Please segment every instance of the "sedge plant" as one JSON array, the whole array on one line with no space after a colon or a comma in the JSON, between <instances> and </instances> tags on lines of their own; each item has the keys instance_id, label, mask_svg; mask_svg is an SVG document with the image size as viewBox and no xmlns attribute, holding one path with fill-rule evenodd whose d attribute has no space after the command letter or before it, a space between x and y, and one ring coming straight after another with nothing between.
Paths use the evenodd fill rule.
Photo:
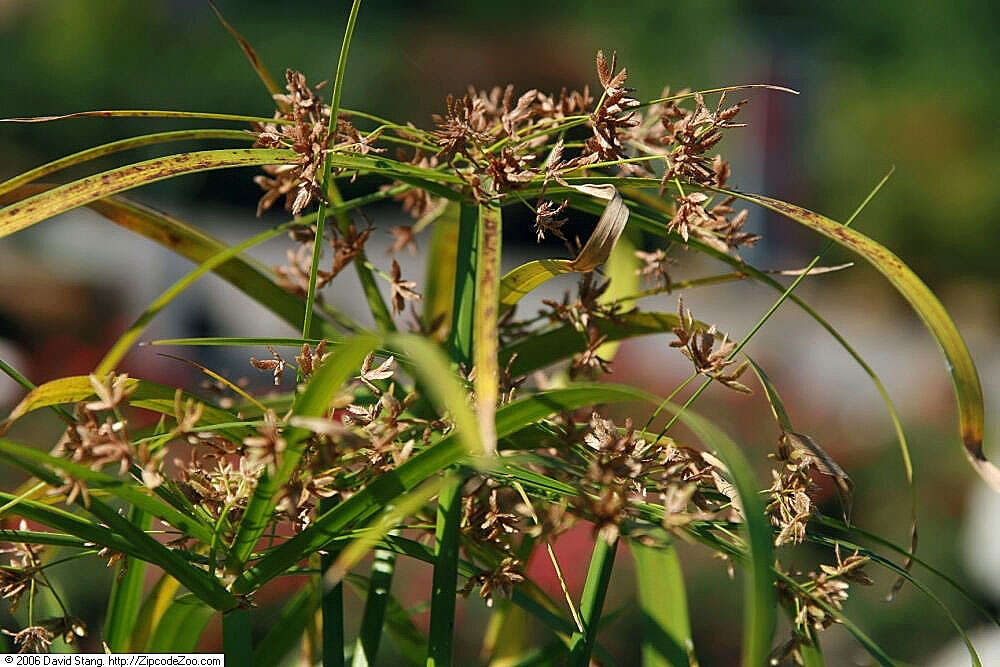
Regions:
<instances>
[{"instance_id":1,"label":"sedge plant","mask_svg":"<svg viewBox=\"0 0 1000 667\"><path fill-rule=\"evenodd\" d=\"M0 236L7 236L83 205L197 264L141 313L89 375L66 377L37 386L3 361L2 370L26 390L1 430L33 410L50 409L66 426L57 443L24 443L0 436L0 459L26 474L23 485L0 493L9 564L0 568L0 595L28 608L25 627L5 630L21 651L45 651L58 636L72 643L89 632L112 651L193 651L210 619L222 616L224 650L233 665L276 666L297 652L305 664L378 665L388 639L411 664L459 665L454 643L457 597L478 594L492 613L483 656L496 664L587 664L610 661L600 634L609 582L623 550L637 563L645 665L697 665L677 540L692 542L726 560L742 577L742 664L823 664L822 631L841 623L878 664L895 663L843 610L843 601L879 567L933 595L910 571L916 563L943 577L910 549L863 532L850 522L852 478L813 438L796 429L775 385L749 355L753 337L785 302L804 311L860 364L883 398L899 442L907 480L913 479L906 437L889 396L873 368L795 289L805 278L840 268L822 265L825 250L838 244L873 265L914 309L939 344L954 382L963 451L981 476L997 489L997 470L983 455L983 400L977 373L962 338L938 299L896 255L851 226L885 179L843 223L775 199L732 189L729 163L715 151L726 133L738 130L746 89L786 95L795 91L763 83L639 98L613 56L597 50L595 84L553 94L499 87L448 98L428 129L342 106L342 93L361 2L353 0L330 89L314 88L294 69L280 86L245 38L218 11L276 105L261 115L113 109L6 121L53 122L85 117L151 117L231 121L234 129L188 129L144 135L81 151L0 183ZM249 364L285 390L259 397L210 368L198 366L226 395L202 396L123 373L118 366L160 311L209 271L251 297L292 328L289 336L153 340L183 360L185 346L228 346L252 350ZM259 165L257 213L283 205L291 219L231 247L171 215L139 205L122 193L152 182L199 171ZM643 310L644 297L747 279L774 290L774 305L742 336L730 336L697 319L679 298L676 313ZM757 479L747 455L696 402L712 387L767 396L777 433L770 486ZM756 243L741 204L763 207L828 239L826 247L802 270L770 273L741 260L738 249ZM686 356L692 374L665 398L606 379L621 341L662 332L673 336L661 354ZM103 628L85 628L52 586L47 571L82 557L103 559L116 571ZM428 272L419 284L395 262L369 257L366 205L396 200L414 222L392 228L394 253L424 247ZM504 215L511 207L530 208L537 236L566 240L567 252L501 272ZM171 154L53 186L42 179L102 156L182 140L223 140L231 146ZM433 568L425 634L393 593L394 568L405 558ZM295 575L303 582L262 637L250 636L257 593L270 582ZM375 326L361 324L328 303L323 293L344 271L355 272ZM518 312L521 298L561 273L578 275L577 289L533 315ZM552 543L575 523L592 526L594 551L579 563L560 562ZM724 265L724 271L695 280L672 281L671 265L685 248ZM253 247L279 235L291 238L287 264L271 271L246 256ZM527 576L525 564L536 555L562 581L562 595L552 597ZM842 514L822 514L814 496L822 477L831 480L842 498ZM532 619L548 639L514 652L517 614ZM344 586L364 598L357 637L345 636ZM814 570L804 574L786 565L805 543L825 554ZM597 218L593 232L580 243L567 215L570 210ZM588 567L581 596L573 596L563 575L568 567ZM44 588L59 600L56 616L40 616L35 603ZM355 179L372 186L366 194L344 200L339 186ZM142 412L161 415L154 427L132 427ZM612 405L632 416L617 424L606 415Z\"/></svg>"}]
</instances>

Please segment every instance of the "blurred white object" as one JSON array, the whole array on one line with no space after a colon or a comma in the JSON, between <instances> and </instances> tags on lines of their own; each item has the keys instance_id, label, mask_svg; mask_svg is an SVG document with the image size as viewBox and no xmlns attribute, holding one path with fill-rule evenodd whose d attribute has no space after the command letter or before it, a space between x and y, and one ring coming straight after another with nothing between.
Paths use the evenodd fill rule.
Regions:
<instances>
[{"instance_id":1,"label":"blurred white object","mask_svg":"<svg viewBox=\"0 0 1000 667\"><path fill-rule=\"evenodd\" d=\"M1000 665L1000 628L985 628L969 632L969 637L975 648L984 666ZM968 667L971 663L968 651L964 643L960 639L956 639L934 655L928 662L924 663L927 667Z\"/></svg>"},{"instance_id":2,"label":"blurred white object","mask_svg":"<svg viewBox=\"0 0 1000 667\"><path fill-rule=\"evenodd\" d=\"M995 575L1000 569L1000 495L993 491L985 484L981 482L975 485L968 496L962 536L962 554L967 574L974 580L976 587L988 594L995 601L1000 601L1000 579ZM979 655L983 665L1000 665L1000 627L984 626L969 632L969 636ZM970 657L963 642L957 638L940 651L926 664L930 667L940 667L965 666L970 664Z\"/></svg>"}]
</instances>

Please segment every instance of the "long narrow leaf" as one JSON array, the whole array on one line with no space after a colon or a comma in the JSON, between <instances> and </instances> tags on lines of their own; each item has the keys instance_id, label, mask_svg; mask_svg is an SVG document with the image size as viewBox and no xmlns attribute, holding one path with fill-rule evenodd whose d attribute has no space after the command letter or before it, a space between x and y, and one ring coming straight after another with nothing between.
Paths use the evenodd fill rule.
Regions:
<instances>
[{"instance_id":1,"label":"long narrow leaf","mask_svg":"<svg viewBox=\"0 0 1000 667\"><path fill-rule=\"evenodd\" d=\"M882 648L838 609L816 596L811 595L809 591L785 573L776 572L775 577L791 588L797 589L800 593L810 598L812 603L821 609L838 623L844 626L876 661L884 667L897 667L898 663L888 656Z\"/></svg>"},{"instance_id":2,"label":"long narrow leaf","mask_svg":"<svg viewBox=\"0 0 1000 667\"><path fill-rule=\"evenodd\" d=\"M471 205L463 204L460 209L457 252L455 266L454 289L452 299L452 324L449 339L449 349L452 360L471 368L474 328L474 313L479 234L479 216L477 207Z\"/></svg>"},{"instance_id":3,"label":"long narrow leaf","mask_svg":"<svg viewBox=\"0 0 1000 667\"><path fill-rule=\"evenodd\" d=\"M190 653L196 650L202 634L209 621L216 611L193 595L187 594L175 599L163 615L151 640L149 651L155 653Z\"/></svg>"},{"instance_id":4,"label":"long narrow leaf","mask_svg":"<svg viewBox=\"0 0 1000 667\"><path fill-rule=\"evenodd\" d=\"M249 608L236 608L225 613L222 618L223 649L227 663L250 666L253 662L253 646L251 620Z\"/></svg>"},{"instance_id":5,"label":"long narrow leaf","mask_svg":"<svg viewBox=\"0 0 1000 667\"><path fill-rule=\"evenodd\" d=\"M720 193L760 205L825 236L838 244L860 255L881 273L911 305L941 348L953 383L959 414L959 429L967 458L983 479L996 489L1000 489L1000 470L987 460L983 452L984 410L981 386L976 368L958 329L938 299L909 267L896 255L882 245L853 229L806 209L765 196L725 190L712 190ZM659 182L651 179L627 179L639 187L659 187Z\"/></svg>"},{"instance_id":6,"label":"long narrow leaf","mask_svg":"<svg viewBox=\"0 0 1000 667\"><path fill-rule=\"evenodd\" d=\"M116 576L111 589L104 629L104 641L114 652L127 652L141 605L146 565L143 561L131 557L127 557L116 566ZM139 529L148 530L151 523L151 517L142 510L134 507L130 514L130 519Z\"/></svg>"},{"instance_id":7,"label":"long narrow leaf","mask_svg":"<svg viewBox=\"0 0 1000 667\"><path fill-rule=\"evenodd\" d=\"M226 250L228 246L221 241L202 231L169 215L118 196L93 201L88 206L112 222L155 241L192 261L200 264ZM297 327L303 319L304 302L284 289L274 281L272 272L252 259L237 255L211 269L220 277L274 313L285 322ZM316 318L310 335L329 338L337 332L323 318ZM321 312L331 316L342 326L356 330L358 325L341 313L325 308ZM368 196L349 201L344 207L363 204L383 197ZM315 216L302 216L297 224L308 224Z\"/></svg>"},{"instance_id":8,"label":"long narrow leaf","mask_svg":"<svg viewBox=\"0 0 1000 667\"><path fill-rule=\"evenodd\" d=\"M425 271L422 318L425 328L439 327L438 331L449 331L452 325L453 313L453 297L455 285L455 276L453 271L441 268L455 266L458 260L459 228L460 206L454 202L448 202L442 213L434 223L432 228Z\"/></svg>"},{"instance_id":9,"label":"long narrow leaf","mask_svg":"<svg viewBox=\"0 0 1000 667\"><path fill-rule=\"evenodd\" d=\"M609 258L628 221L629 211L617 189L612 185L583 184L572 188L590 197L595 197L606 201L595 229L576 258L572 260L549 259L533 261L516 268L503 277L500 289L501 308L508 309L532 290L556 276L567 273L591 271Z\"/></svg>"},{"instance_id":10,"label":"long narrow leaf","mask_svg":"<svg viewBox=\"0 0 1000 667\"><path fill-rule=\"evenodd\" d=\"M144 146L180 141L213 139L252 142L256 139L253 133L243 130L205 129L193 129L155 133L128 138L92 147L47 163L0 183L0 196L9 193L26 184L58 171L102 157Z\"/></svg>"},{"instance_id":11,"label":"long narrow leaf","mask_svg":"<svg viewBox=\"0 0 1000 667\"><path fill-rule=\"evenodd\" d=\"M587 336L570 325L565 325L504 347L500 356L502 364L517 354L510 371L515 375L525 375L561 360L566 359L587 348ZM601 335L607 336L607 341L619 341L638 336L668 333L679 324L675 313L645 312L628 312L614 318L593 317L591 322Z\"/></svg>"},{"instance_id":12,"label":"long narrow leaf","mask_svg":"<svg viewBox=\"0 0 1000 667\"><path fill-rule=\"evenodd\" d=\"M376 548L373 555L372 564L361 621L352 661L352 667L369 667L376 664L384 627L387 621L387 615L392 602L391 587L395 570L396 554L388 549Z\"/></svg>"},{"instance_id":13,"label":"long narrow leaf","mask_svg":"<svg viewBox=\"0 0 1000 667\"><path fill-rule=\"evenodd\" d=\"M885 247L855 230L808 210L768 197L738 193L734 191L733 195L745 200L757 203L826 236L840 245L853 251L865 259L887 278L918 314L942 350L954 387L959 413L960 431L967 457L980 476L996 490L1000 490L1000 470L986 459L983 449L984 425L984 409L982 391L977 371L962 336L939 300L901 259Z\"/></svg>"},{"instance_id":14,"label":"long narrow leaf","mask_svg":"<svg viewBox=\"0 0 1000 667\"><path fill-rule=\"evenodd\" d=\"M121 552L158 565L171 574L207 603L219 609L227 609L236 606L237 602L217 581L202 570L195 567L178 553L168 548L131 523L128 518L121 515L112 507L96 497L86 497L81 494L76 499L77 505L84 508L106 527L96 525L66 512L31 501L19 499L12 511L24 517ZM62 484L62 478L47 469L22 459L18 464L37 478L54 487ZM0 502L13 499L9 494L0 494ZM5 502L6 506L10 507L15 504ZM96 539L88 539L93 534Z\"/></svg>"},{"instance_id":15,"label":"long narrow leaf","mask_svg":"<svg viewBox=\"0 0 1000 667\"><path fill-rule=\"evenodd\" d=\"M385 509L378 518L360 532L347 546L340 550L331 566L324 571L323 580L324 591L341 582L350 570L391 531L403 523L406 519L419 511L445 486L440 479L431 479L416 489L403 496Z\"/></svg>"},{"instance_id":16,"label":"long narrow leaf","mask_svg":"<svg viewBox=\"0 0 1000 667\"><path fill-rule=\"evenodd\" d=\"M396 331L396 327L389 309L379 289L373 272L369 266L366 252L362 246L353 260L354 267L371 313L379 330L386 332ZM331 180L327 189L333 206L330 210L335 216L341 233L348 234L352 223L344 206L344 201L335 183Z\"/></svg>"},{"instance_id":17,"label":"long narrow leaf","mask_svg":"<svg viewBox=\"0 0 1000 667\"><path fill-rule=\"evenodd\" d=\"M708 420L668 403L666 408L680 418L705 445L717 450L727 466L741 503L748 558L748 571L744 577L744 632L742 662L745 667L766 664L776 623L776 597L774 588L772 534L759 493L759 486L743 453L733 441Z\"/></svg>"},{"instance_id":18,"label":"long narrow leaf","mask_svg":"<svg viewBox=\"0 0 1000 667\"><path fill-rule=\"evenodd\" d=\"M34 501L22 500L15 508L1 515L16 515L56 530L61 534L69 535L85 542L106 547L125 554L142 557L143 553L140 547L131 544L125 539L109 530L108 528L64 510ZM5 503L15 499L13 495L0 492L0 502Z\"/></svg>"},{"instance_id":19,"label":"long narrow leaf","mask_svg":"<svg viewBox=\"0 0 1000 667\"><path fill-rule=\"evenodd\" d=\"M907 570L891 561L873 552L846 541L822 537L817 537L813 541L830 546L837 545L858 553L869 558L874 562L879 564L906 580L926 596L942 611L956 631L968 651L973 667L981 667L981 662L978 654L970 638L949 608L932 590L917 579Z\"/></svg>"},{"instance_id":20,"label":"long narrow leaf","mask_svg":"<svg viewBox=\"0 0 1000 667\"><path fill-rule=\"evenodd\" d=\"M177 297L206 274L252 247L256 246L285 232L292 225L286 224L260 233L235 246L225 249L205 261L174 283L163 292L140 314L129 328L120 336L98 364L94 374L102 376L113 371L131 348L138 340L153 319Z\"/></svg>"},{"instance_id":21,"label":"long narrow leaf","mask_svg":"<svg viewBox=\"0 0 1000 667\"><path fill-rule=\"evenodd\" d=\"M977 609L984 619L995 625L1000 627L1000 616L983 606L982 602L976 596L953 577L914 553L874 533L862 529L855 525L848 525L842 521L835 518L822 515L816 515L815 520L821 525L838 530L856 540L868 540L888 549L916 563L943 580L965 599L968 603Z\"/></svg>"},{"instance_id":22,"label":"long narrow leaf","mask_svg":"<svg viewBox=\"0 0 1000 667\"><path fill-rule=\"evenodd\" d=\"M278 164L295 161L295 151L280 149L255 149L251 148L196 151L152 159L111 170L81 179L14 203L0 210L0 238L6 236L43 220L88 203L130 189L183 174L233 167Z\"/></svg>"},{"instance_id":23,"label":"long narrow leaf","mask_svg":"<svg viewBox=\"0 0 1000 667\"><path fill-rule=\"evenodd\" d=\"M151 639L163 616L172 603L180 586L179 582L168 574L163 574L157 581L143 602L137 616L134 632L129 641L130 649L134 651L144 651L149 649Z\"/></svg>"},{"instance_id":24,"label":"long narrow leaf","mask_svg":"<svg viewBox=\"0 0 1000 667\"><path fill-rule=\"evenodd\" d=\"M294 649L299 642L307 624L312 620L319 603L319 597L315 581L309 580L295 594L281 609L266 635L258 643L254 651L253 660L254 667L278 667L282 662Z\"/></svg>"},{"instance_id":25,"label":"long narrow leaf","mask_svg":"<svg viewBox=\"0 0 1000 667\"><path fill-rule=\"evenodd\" d=\"M856 362L869 377L882 399L893 426L900 449L908 482L912 485L912 468L907 441L898 412L888 392L877 373L837 330L813 308L794 292L787 297L826 330ZM784 293L785 287L770 275L734 257L691 239L688 244L700 251L732 266L741 274L746 275L780 293ZM667 231L665 221L670 218L661 219L664 212L661 208L650 209L630 200L633 221L643 229L663 236L672 237ZM634 192L631 196L641 197L643 203L662 204L662 202L640 192Z\"/></svg>"},{"instance_id":26,"label":"long narrow leaf","mask_svg":"<svg viewBox=\"0 0 1000 667\"><path fill-rule=\"evenodd\" d=\"M409 611L403 607L397 598L387 593L385 597L386 601L384 619L385 630L390 636L401 658L412 667L420 667L424 665L426 650L426 637L414 624ZM346 581L368 595L367 600L371 600L372 586L376 585L374 580L367 580L363 577L351 574ZM359 653L356 647L352 667L367 667L370 663L366 660L364 651ZM394 556L396 552L388 549L380 549Z\"/></svg>"},{"instance_id":27,"label":"long narrow leaf","mask_svg":"<svg viewBox=\"0 0 1000 667\"><path fill-rule=\"evenodd\" d=\"M229 249L228 245L208 234L170 215L119 196L113 196L91 202L86 206L117 225L143 236L198 264L206 261ZM270 269L247 257L235 256L211 269L214 273L265 307L286 322L298 328L303 319L304 302L277 284ZM329 317L347 330L358 330L360 325L341 313L325 305L317 310L317 314ZM312 336L329 338L337 334L337 330L321 317L313 319ZM343 210L385 198L386 193L380 192L354 199L330 210ZM35 194L53 189L50 185L30 185L19 188L16 194ZM295 224L304 225L315 220L315 214L300 217Z\"/></svg>"},{"instance_id":28,"label":"long narrow leaf","mask_svg":"<svg viewBox=\"0 0 1000 667\"><path fill-rule=\"evenodd\" d=\"M631 294L638 292L640 285L639 266L640 262L636 254L636 247L632 237L637 236L637 230L633 229L631 234L626 231L615 245L604 267L604 272L610 282L606 290L598 299L601 304L610 305L615 303ZM620 346L621 341L609 341L600 346L597 351L597 356L612 362Z\"/></svg>"},{"instance_id":29,"label":"long narrow leaf","mask_svg":"<svg viewBox=\"0 0 1000 667\"><path fill-rule=\"evenodd\" d=\"M443 489L438 502L431 601L431 612L428 642L427 667L447 667L452 664L453 654L452 646L454 629L459 551L459 539L462 502L461 490L464 480L461 476L454 476Z\"/></svg>"},{"instance_id":30,"label":"long narrow leaf","mask_svg":"<svg viewBox=\"0 0 1000 667\"><path fill-rule=\"evenodd\" d=\"M637 590L643 630L642 647L643 667L686 667L693 663L694 650L684 581L679 558L675 548L672 544L654 548L632 541L630 547L636 564Z\"/></svg>"},{"instance_id":31,"label":"long narrow leaf","mask_svg":"<svg viewBox=\"0 0 1000 667\"><path fill-rule=\"evenodd\" d=\"M69 376L42 384L27 394L0 425L0 434L14 422L30 412L47 406L75 403L89 399L94 396L94 389L88 376ZM171 416L174 414L176 389L153 382L130 377L125 384L126 389L131 391L128 402L131 406L150 410ZM205 404L200 423L208 425L229 423L239 421L233 413ZM181 398L198 400L198 398L184 392ZM235 429L236 434L248 433L247 429ZM225 432L229 429L219 429Z\"/></svg>"},{"instance_id":32,"label":"long narrow leaf","mask_svg":"<svg viewBox=\"0 0 1000 667\"><path fill-rule=\"evenodd\" d=\"M0 122L19 123L41 123L72 119L91 118L158 118L215 120L254 123L293 123L290 121L259 116L205 112L180 111L172 110L96 110L57 115L0 119Z\"/></svg>"},{"instance_id":33,"label":"long narrow leaf","mask_svg":"<svg viewBox=\"0 0 1000 667\"><path fill-rule=\"evenodd\" d=\"M255 71L268 92L273 96L281 93L282 90L275 81L267 68L252 46L234 26L229 23L215 4L209 0L210 7L222 25L236 41L240 48Z\"/></svg>"}]
</instances>

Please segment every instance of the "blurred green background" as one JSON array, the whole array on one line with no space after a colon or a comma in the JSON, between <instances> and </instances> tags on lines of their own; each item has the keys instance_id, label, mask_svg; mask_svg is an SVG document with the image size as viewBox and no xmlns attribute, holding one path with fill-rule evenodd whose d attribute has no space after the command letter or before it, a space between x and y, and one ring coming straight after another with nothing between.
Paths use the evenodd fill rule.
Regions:
<instances>
[{"instance_id":1,"label":"blurred green background","mask_svg":"<svg viewBox=\"0 0 1000 667\"><path fill-rule=\"evenodd\" d=\"M843 220L892 164L897 172L856 226L893 249L940 294L968 339L983 376L992 417L997 408L1000 308L996 234L1000 217L998 106L1000 95L1000 3L969 0L946 2L729 2L717 1L507 2L369 1L362 10L348 69L343 104L427 127L446 94L511 82L520 89L594 86L593 57L596 49L616 50L642 100L657 96L663 86L702 88L763 81L796 88L801 96L754 92L745 115L751 127L731 133L721 150L733 159L735 187L766 193ZM202 0L0 0L0 117L58 114L89 109L159 108L270 115L273 107L241 54ZM993 498L976 487L959 453L947 380L929 338L873 271L861 267L804 290L886 378L906 419L917 468L923 556L954 575L992 609L1000 599L991 553L998 552ZM19 234L0 243L0 352L7 349L38 380L87 370L141 306L186 268L116 230L84 221L93 237L74 236L70 224ZM854 476L859 492L855 505L861 524L901 542L906 538L907 497L892 436L874 392L843 354L798 314L781 313L752 352L768 363L793 409ZM312 82L330 76L347 12L343 2L220 0L219 6L277 74L286 66L303 70ZM228 238L244 238L260 225L251 212L258 193L247 169L194 175L141 189L134 196L171 211L190 212L189 219ZM88 146L157 129L212 126L205 122L86 119L41 125L0 124L0 179ZM921 664L955 637L945 618L909 586L891 606L880 601L892 578L881 577L878 590L862 592L848 604L848 612L895 656ZM694 548L686 551L695 637L704 665L729 664L738 641L738 607L723 567ZM752 224L766 239L747 258L767 268L795 266L816 252L818 239L757 211ZM774 297L742 287L698 293L698 304L728 330L741 331ZM723 409L728 428L764 455L775 437L759 395L748 404L722 397L704 406ZM663 392L684 369L675 360L653 373L646 361L659 342L623 346L615 380L639 380ZM622 569L610 605L623 608L606 641L623 665L634 664L637 654L631 583ZM106 277L114 261L76 273L56 264L83 248L119 242L133 272ZM217 306L207 297L168 315L167 330L205 336L222 327L207 314ZM63 581L99 628L106 574L92 580L67 575ZM831 664L866 664L846 633L837 628L827 633ZM968 604L934 582L965 626L984 626ZM470 602L463 638L475 657L477 606ZM588 546L580 539L562 547L571 562L585 563ZM163 377L185 372L149 359L132 362ZM57 436L58 427L40 422L28 427L38 443ZM16 401L17 392L0 377L0 403ZM428 578L417 572L411 598L420 598ZM151 148L128 154L129 161L163 153ZM983 634L984 646L1000 642L994 635ZM665 298L656 305L670 311L675 302Z\"/></svg>"},{"instance_id":2,"label":"blurred green background","mask_svg":"<svg viewBox=\"0 0 1000 667\"><path fill-rule=\"evenodd\" d=\"M631 2L455 2L443 1L373 2L365 6L344 93L344 102L426 126L446 93L504 82L545 89L593 83L592 58L597 48L616 49L642 96L653 97L664 84L696 88L755 81L781 83L802 91L802 97L755 96L755 105L769 108L761 173L752 177L778 196L797 196L821 211L843 216L892 163L899 169L891 185L865 217L864 228L905 255L919 273L932 281L959 274L991 278L997 274L990 227L1000 214L1000 196L994 186L1000 137L997 131L1000 8L995 3L972 0L953 2L751 2L635 0ZM0 0L2 115L34 115L95 108L174 108L267 114L270 101L202 0L58 0L42 1ZM330 76L344 22L341 2L232 0L218 3L276 72L295 66L316 82ZM0 142L4 157L0 173L12 174L41 161L131 130L127 122L86 121L38 127L5 127ZM244 182L245 193L207 188L194 177L184 180L190 192L238 200L255 188Z\"/></svg>"}]
</instances>

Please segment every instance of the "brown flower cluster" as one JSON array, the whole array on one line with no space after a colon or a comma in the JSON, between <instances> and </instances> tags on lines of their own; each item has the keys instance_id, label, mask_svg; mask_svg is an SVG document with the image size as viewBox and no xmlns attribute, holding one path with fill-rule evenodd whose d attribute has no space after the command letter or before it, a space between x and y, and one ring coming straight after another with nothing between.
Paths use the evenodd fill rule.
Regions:
<instances>
[{"instance_id":1,"label":"brown flower cluster","mask_svg":"<svg viewBox=\"0 0 1000 667\"><path fill-rule=\"evenodd\" d=\"M143 447L136 450L127 434L127 422L122 413L127 404L128 396L135 390L135 385L127 375L111 374L102 378L92 375L88 378L97 400L76 404L73 423L69 425L54 449L54 455L62 456L77 464L99 470L110 464L118 464L120 474L125 474L134 463L142 468L144 479L152 483L159 478L160 455L156 455L147 448ZM80 497L88 507L90 502L89 489L86 482L61 472L65 482L63 486L53 490L53 494L65 494L65 503L70 504Z\"/></svg>"},{"instance_id":2,"label":"brown flower cluster","mask_svg":"<svg viewBox=\"0 0 1000 667\"><path fill-rule=\"evenodd\" d=\"M514 585L524 581L523 564L514 557L505 556L495 568L477 574L470 578L461 592L464 595L468 595L477 583L480 587L480 594L488 607L492 607L496 596L510 598Z\"/></svg>"},{"instance_id":3,"label":"brown flower cluster","mask_svg":"<svg viewBox=\"0 0 1000 667\"><path fill-rule=\"evenodd\" d=\"M627 157L623 141L627 139L629 129L637 127L641 122L641 118L633 109L641 104L631 96L635 90L624 85L628 77L627 69L623 68L616 74L617 58L613 52L610 62L605 58L603 51L598 50L596 57L596 65L598 77L604 90L601 100L591 116L592 124L592 136L585 142L584 153L593 156L593 161L613 161Z\"/></svg>"},{"instance_id":4,"label":"brown flower cluster","mask_svg":"<svg viewBox=\"0 0 1000 667\"><path fill-rule=\"evenodd\" d=\"M17 541L0 552L9 556L8 565L0 566L0 596L8 602L10 614L15 613L25 594L31 598L44 589L54 596L65 616L42 619L16 633L3 628L2 633L12 638L20 653L43 653L48 651L54 639L60 636L68 645L87 635L86 625L79 619L69 615L64 602L52 587L44 571L47 566L42 561L42 546ZM18 529L24 531L28 530L28 524L22 520Z\"/></svg>"},{"instance_id":5,"label":"brown flower cluster","mask_svg":"<svg viewBox=\"0 0 1000 667\"><path fill-rule=\"evenodd\" d=\"M750 389L738 381L748 366L748 362L743 362L731 369L736 360L731 357L736 348L736 344L728 339L725 334L720 337L714 325L706 328L695 321L689 309L684 307L683 300L678 300L678 313L679 325L672 330L678 340L670 342L670 346L680 348L684 354L694 365L696 371L709 377L727 387L743 393L751 393Z\"/></svg>"},{"instance_id":6,"label":"brown flower cluster","mask_svg":"<svg viewBox=\"0 0 1000 667\"><path fill-rule=\"evenodd\" d=\"M583 373L611 373L611 363L600 355L600 349L608 339L598 326L599 321L616 320L622 311L619 304L603 303L602 297L610 286L610 280L600 280L593 271L582 275L578 282L575 298L567 291L560 302L548 299L543 300L545 308L539 316L553 323L560 322L569 324L584 336L585 344L584 349L573 357L571 364L571 376L575 377Z\"/></svg>"},{"instance_id":7,"label":"brown flower cluster","mask_svg":"<svg viewBox=\"0 0 1000 667\"><path fill-rule=\"evenodd\" d=\"M323 164L330 149L329 142L330 107L316 94L323 84L314 89L309 86L302 72L288 69L286 73L286 93L273 96L279 107L275 114L276 122L255 125L258 136L255 146L271 148L289 148L297 154L296 163L264 166L265 175L257 176L254 181L265 191L258 203L257 212L259 216L281 198L285 197L285 208L297 217L315 199L323 197L321 179L323 171ZM346 150L362 154L384 150L371 145L377 136L362 136L347 119L338 117L334 141L339 150Z\"/></svg>"},{"instance_id":8,"label":"brown flower cluster","mask_svg":"<svg viewBox=\"0 0 1000 667\"><path fill-rule=\"evenodd\" d=\"M286 250L286 264L274 267L277 283L287 291L303 297L308 289L315 239L315 226L309 226L291 231L290 237L300 244L294 249ZM327 285L362 252L374 228L367 227L359 231L354 224L350 222L343 230L331 225L325 228L323 236L329 235L329 242L332 252L332 264L329 271L317 268L316 275L316 289L321 290Z\"/></svg>"},{"instance_id":9,"label":"brown flower cluster","mask_svg":"<svg viewBox=\"0 0 1000 667\"><path fill-rule=\"evenodd\" d=\"M492 545L505 552L512 552L512 537L517 534L521 517L515 512L505 511L501 508L500 491L496 484L483 479L477 489L463 496L463 509L460 529L470 537L479 542Z\"/></svg>"},{"instance_id":10,"label":"brown flower cluster","mask_svg":"<svg viewBox=\"0 0 1000 667\"><path fill-rule=\"evenodd\" d=\"M730 174L729 165L719 156L710 157L706 154L715 147L723 137L723 130L745 126L732 121L745 104L745 100L731 106L725 106L725 93L721 94L716 109L708 109L701 93L695 93L693 97L695 104L694 109L686 109L677 101L667 101L655 110L659 113L659 131L646 131L640 139L648 145L660 145L665 149L667 165L662 177L663 187L672 179L680 178L704 185L724 186Z\"/></svg>"},{"instance_id":11,"label":"brown flower cluster","mask_svg":"<svg viewBox=\"0 0 1000 667\"><path fill-rule=\"evenodd\" d=\"M696 192L676 199L677 205L674 213L668 224L668 229L679 234L686 243L692 237L721 252L727 252L738 247L752 245L759 240L759 236L742 231L749 213L745 208L736 214L731 205L735 200L732 196L706 210L705 206L709 199L704 193Z\"/></svg>"},{"instance_id":12,"label":"brown flower cluster","mask_svg":"<svg viewBox=\"0 0 1000 667\"><path fill-rule=\"evenodd\" d=\"M792 450L782 462L781 470L772 470L772 485L767 491L770 500L765 510L777 532L774 542L776 547L786 543L798 544L804 541L806 534L806 528L814 513L812 495L817 488L810 474L816 467L815 459L801 450Z\"/></svg>"},{"instance_id":13,"label":"brown flower cluster","mask_svg":"<svg viewBox=\"0 0 1000 667\"><path fill-rule=\"evenodd\" d=\"M45 585L44 580L37 577L41 563L39 557L42 550L40 546L22 543L12 543L10 547L0 551L0 553L10 556L8 565L0 567L0 598L7 600L11 614L16 611L24 594L34 587L39 588ZM22 520L20 524L20 530L27 530L27 524Z\"/></svg>"},{"instance_id":14,"label":"brown flower cluster","mask_svg":"<svg viewBox=\"0 0 1000 667\"><path fill-rule=\"evenodd\" d=\"M872 585L873 581L863 569L870 559L857 553L843 558L838 546L835 550L835 565L820 564L820 573L809 572L800 588L793 588L784 584L778 587L782 595L796 600L798 612L794 620L797 627L804 632L809 628L820 631L830 627L836 620L829 610L839 611L848 597L850 584Z\"/></svg>"},{"instance_id":15,"label":"brown flower cluster","mask_svg":"<svg viewBox=\"0 0 1000 667\"><path fill-rule=\"evenodd\" d=\"M636 256L643 264L636 270L636 274L640 276L643 280L655 287L669 287L671 283L668 267L672 264L672 260L668 256L664 249L657 249L651 252L639 251L634 252Z\"/></svg>"},{"instance_id":16,"label":"brown flower cluster","mask_svg":"<svg viewBox=\"0 0 1000 667\"><path fill-rule=\"evenodd\" d=\"M709 493L715 490L721 469L717 467L717 461L692 449L678 446L671 440L662 438L651 442L636 432L629 418L621 429L611 421L593 412L583 439L586 450L586 472L582 480L581 492L571 503L571 510L594 524L596 534L610 543L616 539L627 522L641 516L634 502L656 503L662 507L662 523L669 531L681 528L694 520L715 518L725 508ZM553 468L548 474L558 476L559 472Z\"/></svg>"}]
</instances>

